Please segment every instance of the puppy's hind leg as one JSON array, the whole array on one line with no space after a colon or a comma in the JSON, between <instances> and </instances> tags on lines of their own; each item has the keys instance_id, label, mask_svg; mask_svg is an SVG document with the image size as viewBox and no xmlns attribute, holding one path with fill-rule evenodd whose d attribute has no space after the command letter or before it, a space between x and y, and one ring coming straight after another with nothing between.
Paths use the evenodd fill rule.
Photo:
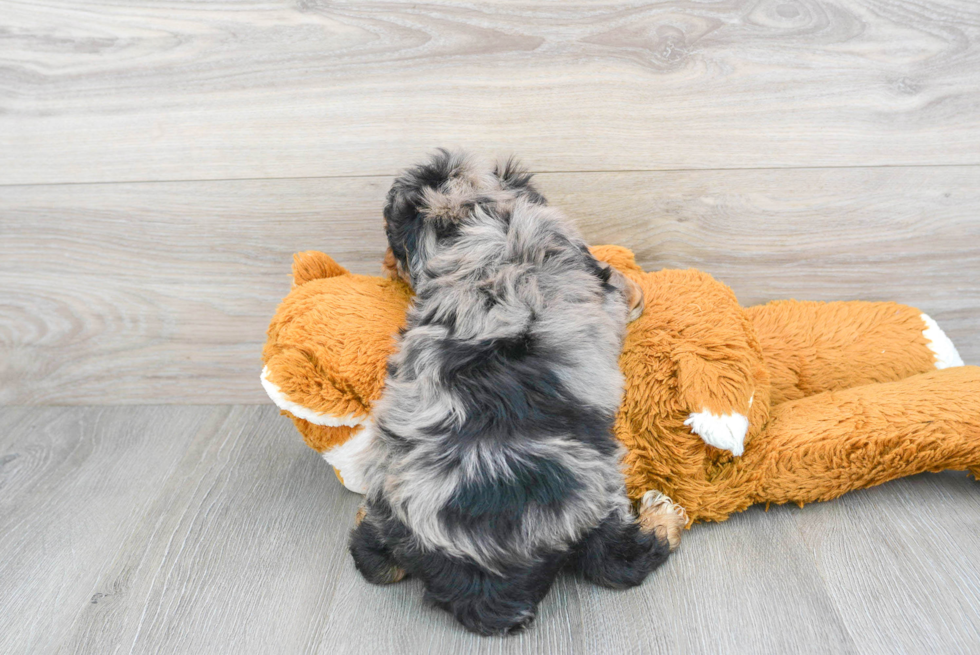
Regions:
<instances>
[{"instance_id":1,"label":"puppy's hind leg","mask_svg":"<svg viewBox=\"0 0 980 655\"><path fill-rule=\"evenodd\" d=\"M356 519L357 524L350 536L349 549L354 560L355 566L367 581L376 584L388 584L397 582L405 577L406 571L397 565L389 549L383 541L380 530L370 520L366 520L366 510L362 507L358 512Z\"/></svg>"},{"instance_id":2,"label":"puppy's hind leg","mask_svg":"<svg viewBox=\"0 0 980 655\"><path fill-rule=\"evenodd\" d=\"M525 629L534 620L538 604L547 593L554 579L564 563L564 557L558 554L544 558L540 561L509 570L505 575L496 575L468 562L435 553L427 553L419 561L419 575L425 582L427 599L435 605L450 612L469 630L482 635L506 635Z\"/></svg>"},{"instance_id":3,"label":"puppy's hind leg","mask_svg":"<svg viewBox=\"0 0 980 655\"><path fill-rule=\"evenodd\" d=\"M679 539L679 532L687 520L671 518L669 512L663 512L663 507L657 506L653 509L642 508L639 520L615 511L581 541L575 550L574 567L588 580L602 586L613 588L629 588L640 584L647 576L664 561L675 546L671 542L672 537Z\"/></svg>"}]
</instances>

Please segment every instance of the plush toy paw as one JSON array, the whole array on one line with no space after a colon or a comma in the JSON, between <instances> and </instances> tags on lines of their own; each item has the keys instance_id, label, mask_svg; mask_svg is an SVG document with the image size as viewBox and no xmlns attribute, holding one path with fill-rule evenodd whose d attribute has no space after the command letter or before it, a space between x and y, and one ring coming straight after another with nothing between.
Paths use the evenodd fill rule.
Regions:
<instances>
[{"instance_id":1,"label":"plush toy paw","mask_svg":"<svg viewBox=\"0 0 980 655\"><path fill-rule=\"evenodd\" d=\"M684 423L706 443L717 448L727 450L736 456L742 456L744 449L744 441L749 425L748 418L741 414L735 413L716 415L705 409L701 412L692 413Z\"/></svg>"},{"instance_id":2,"label":"plush toy paw","mask_svg":"<svg viewBox=\"0 0 980 655\"><path fill-rule=\"evenodd\" d=\"M641 529L648 532L653 531L659 538L668 540L670 551L675 550L680 543L682 531L689 522L688 515L684 508L674 502L667 496L656 490L649 490L640 499L639 518Z\"/></svg>"}]
</instances>

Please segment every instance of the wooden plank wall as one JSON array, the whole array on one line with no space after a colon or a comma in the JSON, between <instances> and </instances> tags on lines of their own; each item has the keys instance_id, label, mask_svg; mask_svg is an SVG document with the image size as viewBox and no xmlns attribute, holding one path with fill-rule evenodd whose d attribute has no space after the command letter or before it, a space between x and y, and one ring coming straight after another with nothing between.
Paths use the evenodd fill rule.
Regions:
<instances>
[{"instance_id":1,"label":"wooden plank wall","mask_svg":"<svg viewBox=\"0 0 980 655\"><path fill-rule=\"evenodd\" d=\"M367 3L148 1L137 6L116 0L0 0L0 285L0 404L186 403L266 403L257 379L265 325L289 285L290 255L296 250L323 249L357 272L375 272L384 247L379 210L392 175L437 145L459 145L489 153L518 153L536 171L545 194L578 222L590 241L629 245L647 268L698 266L731 284L745 305L776 298L900 300L934 315L971 363L980 363L980 8L973 0L801 0L556 3L371 2Z\"/></svg>"}]
</instances>

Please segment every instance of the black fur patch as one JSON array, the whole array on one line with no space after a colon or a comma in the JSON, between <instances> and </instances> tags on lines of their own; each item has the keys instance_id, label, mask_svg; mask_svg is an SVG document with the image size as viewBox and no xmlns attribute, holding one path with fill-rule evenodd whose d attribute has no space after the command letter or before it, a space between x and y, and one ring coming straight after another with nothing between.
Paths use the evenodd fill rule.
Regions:
<instances>
[{"instance_id":1,"label":"black fur patch","mask_svg":"<svg viewBox=\"0 0 980 655\"><path fill-rule=\"evenodd\" d=\"M582 403L569 393L555 371L555 364L561 361L560 353L548 351L535 340L533 332L526 331L509 338L474 341L447 339L440 349L442 359L441 379L454 390L454 395L465 405L467 418L462 425L438 425L431 428L451 440L494 439L514 439L531 434L565 436L588 444L603 454L615 453L616 445L611 433L614 417Z\"/></svg>"},{"instance_id":2,"label":"black fur patch","mask_svg":"<svg viewBox=\"0 0 980 655\"><path fill-rule=\"evenodd\" d=\"M428 553L413 562L412 573L426 580L426 600L450 612L468 629L481 635L499 635L510 634L525 628L533 621L538 604L548 592L558 571L563 567L565 558L560 554L547 554L538 562L530 566L509 570L500 575L489 573L470 563L435 553Z\"/></svg>"},{"instance_id":3,"label":"black fur patch","mask_svg":"<svg viewBox=\"0 0 980 655\"><path fill-rule=\"evenodd\" d=\"M380 531L370 521L364 520L352 530L349 542L349 549L354 560L355 566L365 579L374 584L385 584L392 582L391 577L393 571L397 566L394 556L382 539Z\"/></svg>"},{"instance_id":4,"label":"black fur patch","mask_svg":"<svg viewBox=\"0 0 980 655\"><path fill-rule=\"evenodd\" d=\"M557 574L569 559L570 554L561 552L543 553L533 564L519 567L512 566L494 574L465 559L449 556L442 552L420 549L413 540L411 533L394 515L390 508L383 500L369 502L368 513L370 520L366 519L351 532L350 548L356 567L368 581L378 584L389 582L387 576L393 565L424 582L426 600L435 606L448 611L469 630L484 635L502 635L512 633L528 626L535 616L538 603L544 598Z\"/></svg>"},{"instance_id":5,"label":"black fur patch","mask_svg":"<svg viewBox=\"0 0 980 655\"><path fill-rule=\"evenodd\" d=\"M458 492L440 512L440 517L447 527L479 535L485 541L509 540L521 526L521 518L529 505L533 505L545 510L556 510L560 508L562 501L580 490L581 485L572 472L551 460L539 458L528 458L522 461L513 462L509 468L513 475L477 482L468 482L461 484Z\"/></svg>"},{"instance_id":6,"label":"black fur patch","mask_svg":"<svg viewBox=\"0 0 980 655\"><path fill-rule=\"evenodd\" d=\"M603 586L614 588L628 588L641 584L649 573L661 564L669 554L668 541L659 539L655 534L642 531L635 521L626 521L617 514L612 514L578 544L572 562L574 568L590 581Z\"/></svg>"}]
</instances>

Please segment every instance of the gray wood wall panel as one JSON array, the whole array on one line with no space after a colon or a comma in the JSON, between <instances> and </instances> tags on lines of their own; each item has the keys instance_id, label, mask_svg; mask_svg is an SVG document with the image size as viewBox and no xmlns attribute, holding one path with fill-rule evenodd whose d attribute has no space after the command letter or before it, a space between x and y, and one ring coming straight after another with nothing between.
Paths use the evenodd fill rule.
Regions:
<instances>
[{"instance_id":1,"label":"gray wood wall panel","mask_svg":"<svg viewBox=\"0 0 980 655\"><path fill-rule=\"evenodd\" d=\"M0 652L216 653L275 652L379 654L458 653L823 653L972 652L979 639L980 578L977 482L961 473L926 474L851 493L831 503L750 509L723 523L694 526L667 563L638 588L622 592L600 589L568 574L558 579L531 630L507 639L480 638L465 632L444 612L424 605L420 583L410 580L388 587L369 586L356 572L344 545L361 497L346 490L274 407L132 407L102 408L0 408Z\"/></svg>"},{"instance_id":2,"label":"gray wood wall panel","mask_svg":"<svg viewBox=\"0 0 980 655\"><path fill-rule=\"evenodd\" d=\"M257 379L265 328L279 300L288 292L292 252L309 249L324 250L358 273L377 273L384 246L380 210L390 178L360 178L187 182L0 187L0 403L266 403ZM566 210L592 243L614 242L631 247L646 268L698 267L731 285L746 306L777 298L895 300L917 306L940 322L968 362L980 363L980 167L886 167L878 168L541 174L538 182L554 204Z\"/></svg>"},{"instance_id":3,"label":"gray wood wall panel","mask_svg":"<svg viewBox=\"0 0 980 655\"><path fill-rule=\"evenodd\" d=\"M534 159L540 170L561 171L980 163L980 8L974 0L809 0L546 3L381 2L353 3L247 1L225 4L163 0L135 5L103 0L3 0L0 9L8 37L0 43L0 183L167 180L390 174L433 145L454 144L492 150L516 148Z\"/></svg>"}]
</instances>

